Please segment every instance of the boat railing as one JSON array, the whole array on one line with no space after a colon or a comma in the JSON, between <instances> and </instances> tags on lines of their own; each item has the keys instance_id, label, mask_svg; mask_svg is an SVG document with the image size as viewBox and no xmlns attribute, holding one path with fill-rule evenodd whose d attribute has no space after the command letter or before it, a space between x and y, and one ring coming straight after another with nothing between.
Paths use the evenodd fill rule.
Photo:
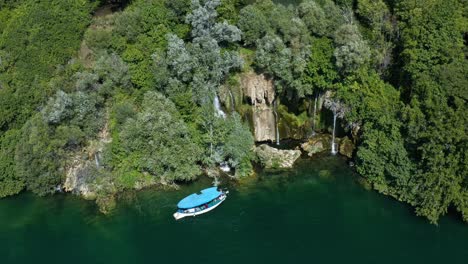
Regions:
<instances>
[{"instance_id":1,"label":"boat railing","mask_svg":"<svg viewBox=\"0 0 468 264\"><path fill-rule=\"evenodd\" d=\"M188 209L179 209L178 212L183 213L190 213L199 212L203 210L205 210L219 203L224 199L226 195L225 194L221 194L221 195L209 202L200 206Z\"/></svg>"}]
</instances>

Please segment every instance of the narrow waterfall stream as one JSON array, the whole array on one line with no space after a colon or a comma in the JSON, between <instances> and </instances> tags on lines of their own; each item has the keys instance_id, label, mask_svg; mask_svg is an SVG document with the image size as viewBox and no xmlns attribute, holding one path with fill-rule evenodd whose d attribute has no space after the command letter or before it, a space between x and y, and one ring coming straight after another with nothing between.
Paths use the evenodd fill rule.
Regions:
<instances>
[{"instance_id":1,"label":"narrow waterfall stream","mask_svg":"<svg viewBox=\"0 0 468 264\"><path fill-rule=\"evenodd\" d=\"M278 101L274 100L274 107L273 109L275 117L276 135L276 145L280 145L280 139L279 128L279 124L278 126L279 119L277 111L277 102Z\"/></svg>"},{"instance_id":2,"label":"narrow waterfall stream","mask_svg":"<svg viewBox=\"0 0 468 264\"><path fill-rule=\"evenodd\" d=\"M338 151L337 144L335 142L335 136L336 124L337 114L335 109L333 112L333 128L332 137L331 150L331 154L336 155Z\"/></svg>"},{"instance_id":3,"label":"narrow waterfall stream","mask_svg":"<svg viewBox=\"0 0 468 264\"><path fill-rule=\"evenodd\" d=\"M235 110L235 101L232 93L230 89L229 91L228 89L231 101L231 111L234 112Z\"/></svg>"},{"instance_id":4,"label":"narrow waterfall stream","mask_svg":"<svg viewBox=\"0 0 468 264\"><path fill-rule=\"evenodd\" d=\"M100 160L99 154L100 156L99 152L97 152L94 154L96 166L98 169L100 166L100 165L99 158Z\"/></svg>"},{"instance_id":5,"label":"narrow waterfall stream","mask_svg":"<svg viewBox=\"0 0 468 264\"><path fill-rule=\"evenodd\" d=\"M316 118L317 104L318 97L318 94L316 94L314 102L314 106L312 123L312 136L315 136Z\"/></svg>"},{"instance_id":6,"label":"narrow waterfall stream","mask_svg":"<svg viewBox=\"0 0 468 264\"><path fill-rule=\"evenodd\" d=\"M217 115L223 118L226 118L226 114L225 113L221 108L221 107L218 95L217 94L214 98L214 102L213 102Z\"/></svg>"}]
</instances>

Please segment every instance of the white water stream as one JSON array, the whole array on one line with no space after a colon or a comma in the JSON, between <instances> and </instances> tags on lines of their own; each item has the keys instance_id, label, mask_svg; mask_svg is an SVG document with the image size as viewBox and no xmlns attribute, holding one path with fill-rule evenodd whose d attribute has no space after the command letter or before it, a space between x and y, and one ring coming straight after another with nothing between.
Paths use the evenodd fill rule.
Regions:
<instances>
[{"instance_id":1,"label":"white water stream","mask_svg":"<svg viewBox=\"0 0 468 264\"><path fill-rule=\"evenodd\" d=\"M280 139L279 128L278 124L279 120L277 112L277 102L275 99L274 103L274 107L273 109L275 117L276 135L276 145L280 145Z\"/></svg>"},{"instance_id":2,"label":"white water stream","mask_svg":"<svg viewBox=\"0 0 468 264\"><path fill-rule=\"evenodd\" d=\"M226 114L225 113L221 108L220 101L219 102L219 97L216 95L214 98L214 102L213 102L216 112L216 113L219 117L226 118Z\"/></svg>"},{"instance_id":3,"label":"white water stream","mask_svg":"<svg viewBox=\"0 0 468 264\"><path fill-rule=\"evenodd\" d=\"M336 123L337 115L336 111L333 111L333 130L332 137L331 150L331 154L335 155L336 153L337 155L338 149L337 144L335 142L335 135Z\"/></svg>"},{"instance_id":4,"label":"white water stream","mask_svg":"<svg viewBox=\"0 0 468 264\"><path fill-rule=\"evenodd\" d=\"M313 118L312 123L312 136L315 136L316 118L317 104L318 97L318 94L316 94L314 104Z\"/></svg>"}]
</instances>

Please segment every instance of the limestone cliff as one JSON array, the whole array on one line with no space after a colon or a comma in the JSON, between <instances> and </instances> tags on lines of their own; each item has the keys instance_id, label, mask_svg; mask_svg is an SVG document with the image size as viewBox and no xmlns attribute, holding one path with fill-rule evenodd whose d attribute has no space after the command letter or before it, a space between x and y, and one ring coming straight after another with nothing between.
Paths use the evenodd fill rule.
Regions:
<instances>
[{"instance_id":1,"label":"limestone cliff","mask_svg":"<svg viewBox=\"0 0 468 264\"><path fill-rule=\"evenodd\" d=\"M241 78L241 82L242 92L246 100L252 108L252 122L255 141L259 142L264 141L275 141L276 137L276 123L273 105L275 98L275 93L273 81L262 74L259 75L254 73L246 73Z\"/></svg>"},{"instance_id":2,"label":"limestone cliff","mask_svg":"<svg viewBox=\"0 0 468 264\"><path fill-rule=\"evenodd\" d=\"M111 142L111 139L108 128L108 121L106 123L98 135L97 139L89 142L86 148L77 152L68 164L66 168L66 178L63 187L66 192L72 192L80 195L87 199L95 199L97 191L105 185L104 183L96 184L96 179L98 175L100 175L99 171L101 159L102 159L101 154L105 145Z\"/></svg>"}]
</instances>

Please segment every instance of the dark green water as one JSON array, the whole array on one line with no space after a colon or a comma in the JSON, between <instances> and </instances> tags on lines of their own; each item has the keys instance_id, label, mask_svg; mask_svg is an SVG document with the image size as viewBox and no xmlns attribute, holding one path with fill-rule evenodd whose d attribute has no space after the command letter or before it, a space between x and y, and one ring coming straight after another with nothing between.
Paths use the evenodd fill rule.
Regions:
<instances>
[{"instance_id":1,"label":"dark green water","mask_svg":"<svg viewBox=\"0 0 468 264\"><path fill-rule=\"evenodd\" d=\"M371 191L366 191L355 182L355 178L342 159L335 157L324 157L313 161L303 161L294 169L286 172L265 174L238 187L230 186L231 193L226 202L209 214L176 222L171 218L177 202L186 195L209 185L210 180L201 180L178 191L165 192L150 190L127 196L113 215L105 216L98 213L92 202L87 202L71 196L59 196L40 198L27 194L7 199L0 200L0 263L227 263L452 263L468 263L468 227L455 216L445 216L438 227L430 225L425 219L414 216L410 207Z\"/></svg>"}]
</instances>

